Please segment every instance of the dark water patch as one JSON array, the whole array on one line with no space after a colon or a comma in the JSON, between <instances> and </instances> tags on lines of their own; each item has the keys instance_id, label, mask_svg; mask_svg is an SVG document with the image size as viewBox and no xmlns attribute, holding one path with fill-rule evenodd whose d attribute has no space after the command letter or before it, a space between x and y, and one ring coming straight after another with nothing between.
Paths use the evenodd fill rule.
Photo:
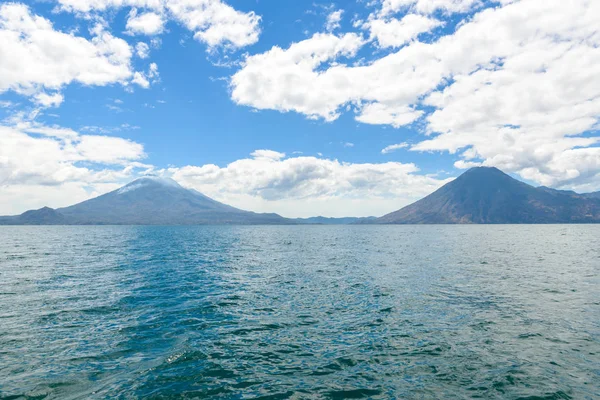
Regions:
<instances>
[{"instance_id":1,"label":"dark water patch","mask_svg":"<svg viewBox=\"0 0 600 400\"><path fill-rule=\"evenodd\" d=\"M518 339L526 339L542 337L542 335L538 333L526 333L518 335Z\"/></svg>"},{"instance_id":2,"label":"dark water patch","mask_svg":"<svg viewBox=\"0 0 600 400\"><path fill-rule=\"evenodd\" d=\"M517 400L568 400L573 398L569 395L561 391L557 391L559 392L551 393L539 396L534 396L518 397Z\"/></svg>"}]
</instances>

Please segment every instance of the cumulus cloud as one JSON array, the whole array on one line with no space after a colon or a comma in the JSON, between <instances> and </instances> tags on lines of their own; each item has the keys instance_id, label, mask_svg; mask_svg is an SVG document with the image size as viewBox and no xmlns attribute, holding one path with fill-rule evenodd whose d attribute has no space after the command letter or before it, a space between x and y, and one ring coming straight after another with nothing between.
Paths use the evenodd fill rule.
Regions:
<instances>
[{"instance_id":1,"label":"cumulus cloud","mask_svg":"<svg viewBox=\"0 0 600 400\"><path fill-rule=\"evenodd\" d=\"M143 146L130 140L111 136L89 135L81 135L72 129L53 126L48 126L32 122L22 122L13 126L0 126L1 133L0 138L3 159L21 167L5 169L4 172L10 172L13 177L16 171L31 171L28 167L22 168L23 165L39 168L44 176L52 175L47 166L52 163L68 165L78 162L86 162L104 164L118 164L122 165L145 158ZM21 157L17 155L27 153L29 157ZM75 165L73 171L81 169ZM30 134L41 135L42 137L33 136ZM29 172L24 175L35 175Z\"/></svg>"},{"instance_id":2,"label":"cumulus cloud","mask_svg":"<svg viewBox=\"0 0 600 400\"><path fill-rule=\"evenodd\" d=\"M145 59L149 57L150 49L150 48L147 43L142 42L138 42L135 47L137 56L142 59Z\"/></svg>"},{"instance_id":3,"label":"cumulus cloud","mask_svg":"<svg viewBox=\"0 0 600 400\"><path fill-rule=\"evenodd\" d=\"M572 186L585 184L597 179L600 152L597 146L600 139L594 132L600 113L600 82L597 78L597 66L600 61L600 30L595 17L600 11L598 2L554 2L529 1L514 4L495 10L488 10L477 15L472 23L462 27L455 36L464 47L479 44L477 37L492 29L496 34L486 37L476 53L471 54L471 63L479 61L481 67L459 63L453 84L429 94L423 102L437 109L427 117L429 131L438 135L415 146L415 150L437 150L455 152L465 149L460 155L470 164L478 160L484 165L493 165L506 170L518 172L523 177L550 186ZM585 132L591 132L585 137L578 137Z\"/></svg>"},{"instance_id":4,"label":"cumulus cloud","mask_svg":"<svg viewBox=\"0 0 600 400\"><path fill-rule=\"evenodd\" d=\"M360 164L341 162L337 160L303 156L286 158L283 153L263 150L252 153L252 158L238 160L224 167L215 165L191 166L172 168L168 171L175 180L221 201L244 208L250 208L256 211L279 212L287 216L306 216L322 214L335 216L350 215L363 216L368 214L381 215L399 208L425 195L438 188L447 181L419 174L419 169L413 164L405 164L394 162L375 164L368 163Z\"/></svg>"},{"instance_id":5,"label":"cumulus cloud","mask_svg":"<svg viewBox=\"0 0 600 400\"><path fill-rule=\"evenodd\" d=\"M264 150L255 150L255 151L251 153L251 156L258 160L266 160L277 161L285 157L287 155L284 153L282 153L270 150L262 149Z\"/></svg>"},{"instance_id":6,"label":"cumulus cloud","mask_svg":"<svg viewBox=\"0 0 600 400\"><path fill-rule=\"evenodd\" d=\"M397 128L411 123L419 118L423 115L423 111L413 109L412 107L401 104L393 104L377 103L378 102L364 105L361 109L359 114L356 116L356 120L363 123L375 125L390 125Z\"/></svg>"},{"instance_id":7,"label":"cumulus cloud","mask_svg":"<svg viewBox=\"0 0 600 400\"><path fill-rule=\"evenodd\" d=\"M145 156L143 146L130 140L117 137L89 135L83 135L78 138L75 148L79 156L88 162L92 162L106 164L123 164L133 160L139 160Z\"/></svg>"},{"instance_id":8,"label":"cumulus cloud","mask_svg":"<svg viewBox=\"0 0 600 400\"><path fill-rule=\"evenodd\" d=\"M326 72L321 74L315 70L324 63L333 61L341 57L353 57L364 43L363 37L354 33L350 33L340 36L318 33L308 39L294 44L286 50L276 47L265 53L248 57L243 63L243 68L231 77L232 98L238 104L251 106L258 109L273 109L281 111L297 111L312 117L320 117L330 121L337 119L339 105L347 101L349 95L345 90L352 90L353 85L346 76L338 75L331 77L326 75L328 71L335 74L338 67L333 66Z\"/></svg>"},{"instance_id":9,"label":"cumulus cloud","mask_svg":"<svg viewBox=\"0 0 600 400\"><path fill-rule=\"evenodd\" d=\"M193 37L208 44L209 48L223 45L238 48L257 43L260 32L260 17L253 12L240 12L219 0L167 0L167 7L176 19L191 31L196 32Z\"/></svg>"},{"instance_id":10,"label":"cumulus cloud","mask_svg":"<svg viewBox=\"0 0 600 400\"><path fill-rule=\"evenodd\" d=\"M598 138L596 131L600 114L600 81L597 77L600 63L600 30L597 17L600 13L600 3L586 0L567 2L555 0L496 1L495 6L483 9L480 1L404 0L383 0L380 8L364 23L381 47L398 48L369 61L356 62L354 56L367 42L358 35L349 32L343 35L319 34L283 49L278 47L248 57L231 79L231 95L236 103L256 108L298 112L310 117L333 121L345 110L351 110L359 122L400 127L420 120L428 137L411 147L416 151L446 151L459 154L461 160L455 166L493 165L540 183L564 187L587 185L598 179ZM455 30L427 43L418 41L418 34L432 29L438 24L429 14L439 11L448 14L474 11L479 11L458 25ZM424 23L416 29L387 29L399 27L407 17ZM401 20L393 19L394 12L411 12Z\"/></svg>"},{"instance_id":11,"label":"cumulus cloud","mask_svg":"<svg viewBox=\"0 0 600 400\"><path fill-rule=\"evenodd\" d=\"M149 88L151 83L150 81L154 82L158 81L159 76L158 67L156 63L150 63L149 69L147 73L139 72L135 72L132 81L134 83L145 89Z\"/></svg>"},{"instance_id":12,"label":"cumulus cloud","mask_svg":"<svg viewBox=\"0 0 600 400\"><path fill-rule=\"evenodd\" d=\"M327 16L326 25L326 30L330 32L331 32L340 27L340 23L342 18L343 10L337 10L332 12Z\"/></svg>"},{"instance_id":13,"label":"cumulus cloud","mask_svg":"<svg viewBox=\"0 0 600 400\"><path fill-rule=\"evenodd\" d=\"M43 107L58 107L63 102L64 98L60 93L49 94L41 92L34 95L34 102L39 105Z\"/></svg>"},{"instance_id":14,"label":"cumulus cloud","mask_svg":"<svg viewBox=\"0 0 600 400\"><path fill-rule=\"evenodd\" d=\"M354 33L348 33L341 36L330 34L316 34L310 38L292 45L287 49L275 47L264 53L248 57L242 64L242 68L231 77L232 98L236 103L260 109L273 109L281 111L296 111L312 118L319 117L329 121L337 120L342 105L353 104L361 122L390 124L398 126L412 122L421 115L421 111L415 111L411 105L424 93L435 88L445 74L434 48L422 43L406 46L398 52L379 59L367 65L349 66L340 62L345 58L352 58L366 42L362 37Z\"/></svg>"},{"instance_id":15,"label":"cumulus cloud","mask_svg":"<svg viewBox=\"0 0 600 400\"><path fill-rule=\"evenodd\" d=\"M115 8L127 6L143 8L150 8L154 9L162 6L162 0L57 0L60 5L62 10L86 14L96 11L105 11L111 8Z\"/></svg>"},{"instance_id":16,"label":"cumulus cloud","mask_svg":"<svg viewBox=\"0 0 600 400\"><path fill-rule=\"evenodd\" d=\"M104 12L112 8L132 7L136 8L126 27L130 32L151 35L157 34L163 31L166 20L173 20L179 23L194 33L194 38L207 44L210 50L219 47L236 49L256 43L260 34L260 22L261 18L252 11L244 12L235 9L221 0L58 0L62 10L87 15Z\"/></svg>"},{"instance_id":17,"label":"cumulus cloud","mask_svg":"<svg viewBox=\"0 0 600 400\"><path fill-rule=\"evenodd\" d=\"M466 13L479 6L482 5L482 0L382 0L381 14L386 15L396 13L403 10L411 9L419 13L426 14L431 14L437 11L441 11L448 14L457 13ZM503 0L506 4L509 1Z\"/></svg>"},{"instance_id":18,"label":"cumulus cloud","mask_svg":"<svg viewBox=\"0 0 600 400\"><path fill-rule=\"evenodd\" d=\"M409 14L400 19L373 19L364 24L364 28L368 28L370 32L371 38L376 40L381 48L395 47L399 47L417 38L419 34L431 31L433 29L443 25L443 23L437 19L415 14Z\"/></svg>"},{"instance_id":19,"label":"cumulus cloud","mask_svg":"<svg viewBox=\"0 0 600 400\"><path fill-rule=\"evenodd\" d=\"M127 31L132 34L155 35L163 32L165 22L160 14L153 12L148 12L140 14L137 13L137 9L132 9L129 16L126 26Z\"/></svg>"},{"instance_id":20,"label":"cumulus cloud","mask_svg":"<svg viewBox=\"0 0 600 400\"><path fill-rule=\"evenodd\" d=\"M66 85L73 83L100 86L116 83L126 84L134 74L130 63L132 55L131 47L124 41L99 28L93 30L94 37L89 40L75 35L55 30L49 20L32 13L26 5L15 3L6 3L0 6L0 54L8 55L0 57L0 93L10 90L26 96L32 96L33 101L43 106L57 106L64 100L58 92L50 95L44 91L59 91Z\"/></svg>"},{"instance_id":21,"label":"cumulus cloud","mask_svg":"<svg viewBox=\"0 0 600 400\"><path fill-rule=\"evenodd\" d=\"M135 72L132 82L140 86L141 87L146 89L150 87L150 83L149 81L143 73L139 72Z\"/></svg>"}]
</instances>

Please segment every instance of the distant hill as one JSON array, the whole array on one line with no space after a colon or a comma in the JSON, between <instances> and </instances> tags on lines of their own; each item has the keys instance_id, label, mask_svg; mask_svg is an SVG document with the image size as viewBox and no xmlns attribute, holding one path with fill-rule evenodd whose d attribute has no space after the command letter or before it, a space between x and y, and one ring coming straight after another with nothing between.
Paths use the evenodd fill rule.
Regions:
<instances>
[{"instance_id":1,"label":"distant hill","mask_svg":"<svg viewBox=\"0 0 600 400\"><path fill-rule=\"evenodd\" d=\"M513 178L496 168L479 167L471 169L430 195L402 209L379 218L374 222L382 224L532 224L559 223L600 223L600 197L597 192L582 195L569 191L564 191L543 187L536 188Z\"/></svg>"},{"instance_id":2,"label":"distant hill","mask_svg":"<svg viewBox=\"0 0 600 400\"><path fill-rule=\"evenodd\" d=\"M0 217L0 225L59 225L67 223L65 216L53 209L48 207L45 207L38 210L30 210L18 216Z\"/></svg>"},{"instance_id":3,"label":"distant hill","mask_svg":"<svg viewBox=\"0 0 600 400\"><path fill-rule=\"evenodd\" d=\"M600 192L595 192L591 193L583 194L581 196L585 197L586 198L591 198L600 199Z\"/></svg>"},{"instance_id":4,"label":"distant hill","mask_svg":"<svg viewBox=\"0 0 600 400\"><path fill-rule=\"evenodd\" d=\"M184 188L173 180L151 177L145 177L137 180L117 190L72 206L54 210L47 207L38 210L28 211L18 216L8 217L0 217L0 224L33 225L54 225L58 224L75 225L99 225L112 224L121 225L125 224L136 225L186 225L209 224L295 224L293 220L287 219L275 214L259 214L238 209L213 200L194 190Z\"/></svg>"},{"instance_id":5,"label":"distant hill","mask_svg":"<svg viewBox=\"0 0 600 400\"><path fill-rule=\"evenodd\" d=\"M544 187L534 187L514 179L496 168L479 167L471 169L427 197L397 211L378 218L337 218L317 217L298 219L288 219L276 214L262 214L241 210L216 201L194 190L184 188L173 180L153 177L141 178L117 190L75 205L55 210L47 207L29 211L17 216L0 217L0 225L195 225L218 224L244 225L277 224L449 224L594 223L600 223L600 192L584 194Z\"/></svg>"},{"instance_id":6,"label":"distant hill","mask_svg":"<svg viewBox=\"0 0 600 400\"><path fill-rule=\"evenodd\" d=\"M294 221L300 224L307 224L330 225L344 225L360 223L376 221L376 217L348 217L334 218L318 216L319 217L299 218L294 219Z\"/></svg>"}]
</instances>

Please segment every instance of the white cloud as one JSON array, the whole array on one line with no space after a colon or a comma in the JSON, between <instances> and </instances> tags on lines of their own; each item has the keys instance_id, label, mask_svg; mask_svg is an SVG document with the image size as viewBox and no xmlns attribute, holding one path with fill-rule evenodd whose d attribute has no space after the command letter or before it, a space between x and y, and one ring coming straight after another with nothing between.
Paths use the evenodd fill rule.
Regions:
<instances>
[{"instance_id":1,"label":"white cloud","mask_svg":"<svg viewBox=\"0 0 600 400\"><path fill-rule=\"evenodd\" d=\"M341 106L354 103L358 120L365 123L401 125L411 123L421 115L421 111L415 111L411 104L417 101L422 94L434 89L444 77L444 69L439 60L436 49L429 45L418 42L366 65L350 66L340 63L340 57L353 57L366 42L356 33L348 33L341 36L326 34L316 34L312 38L293 44L286 50L276 47L264 53L248 57L244 62L241 69L231 77L232 99L239 104L261 109L273 109L281 111L295 111L306 115L311 118L319 117L331 122L338 118Z\"/></svg>"},{"instance_id":2,"label":"white cloud","mask_svg":"<svg viewBox=\"0 0 600 400\"><path fill-rule=\"evenodd\" d=\"M165 22L160 14L153 12L148 12L140 14L137 14L137 9L132 9L129 16L126 26L127 31L132 34L155 35L162 33L164 29Z\"/></svg>"},{"instance_id":3,"label":"white cloud","mask_svg":"<svg viewBox=\"0 0 600 400\"><path fill-rule=\"evenodd\" d=\"M146 89L150 87L150 83L149 81L143 73L139 72L135 72L133 77L132 82L140 86L141 87Z\"/></svg>"},{"instance_id":4,"label":"white cloud","mask_svg":"<svg viewBox=\"0 0 600 400\"><path fill-rule=\"evenodd\" d=\"M142 59L145 59L149 57L150 50L149 45L143 42L138 42L135 47L137 56Z\"/></svg>"},{"instance_id":5,"label":"white cloud","mask_svg":"<svg viewBox=\"0 0 600 400\"><path fill-rule=\"evenodd\" d=\"M597 17L600 13L600 2L582 0L567 2L556 0L525 0L517 2L502 1L503 7L487 8L459 24L456 30L429 43L414 41L373 61L357 63L341 59L340 42L353 33L338 37L324 34L293 44L287 49L275 47L265 53L249 56L231 79L232 99L237 103L256 108L299 112L311 118L319 117L329 121L335 120L344 109L353 110L359 122L400 127L421 119L429 138L412 146L417 151L463 151L458 167L478 164L493 165L541 183L559 186L589 186L597 177L598 137L596 131L600 114L600 80L597 75L600 62L600 30ZM367 23L408 5L411 11L427 14L435 10L446 12L466 12L480 5L475 1L386 1ZM365 41L356 39L344 55L352 58ZM402 38L383 41L383 46L403 42ZM583 161L573 163L574 154Z\"/></svg>"},{"instance_id":6,"label":"white cloud","mask_svg":"<svg viewBox=\"0 0 600 400\"><path fill-rule=\"evenodd\" d=\"M329 33L340 27L340 23L342 18L343 10L337 10L332 12L327 16L326 25L326 29Z\"/></svg>"},{"instance_id":7,"label":"white cloud","mask_svg":"<svg viewBox=\"0 0 600 400\"><path fill-rule=\"evenodd\" d=\"M164 2L163 0L57 0L63 10L71 12L83 13L87 14L96 11L105 11L111 8L117 8L127 6L142 8L158 9L162 7Z\"/></svg>"},{"instance_id":8,"label":"white cloud","mask_svg":"<svg viewBox=\"0 0 600 400\"><path fill-rule=\"evenodd\" d=\"M354 216L381 215L399 208L435 190L447 181L418 174L418 168L413 164L405 164L394 162L378 164L355 164L314 157L295 157L287 158L281 153L261 150L253 153L252 158L238 160L224 167L214 165L190 166L168 169L174 179L186 186L194 188L205 194L223 202L255 211L268 212L278 212L288 217L311 216L320 214L334 216Z\"/></svg>"},{"instance_id":9,"label":"white cloud","mask_svg":"<svg viewBox=\"0 0 600 400\"><path fill-rule=\"evenodd\" d=\"M131 161L137 161L146 157L142 145L126 139L111 136L89 135L81 135L72 129L55 126L48 126L33 122L24 121L11 126L0 125L1 135L0 140L5 151L2 155L6 159L14 159L14 162L26 162L35 165L44 164L40 160L21 147L20 143L30 143L32 152L37 148L41 149L45 146L56 149L63 156L54 158L53 151L40 151L40 155L44 155L57 162L73 163L81 161L111 165L120 164L125 164ZM20 160L18 154L28 153L28 160ZM30 134L42 135L42 138L35 137ZM6 138L12 137L13 141Z\"/></svg>"},{"instance_id":10,"label":"white cloud","mask_svg":"<svg viewBox=\"0 0 600 400\"><path fill-rule=\"evenodd\" d=\"M182 24L195 33L194 38L208 44L209 48L226 45L235 48L247 46L257 42L260 32L259 22L261 18L253 12L240 12L219 0L168 0L166 4L172 15Z\"/></svg>"},{"instance_id":11,"label":"white cloud","mask_svg":"<svg viewBox=\"0 0 600 400\"><path fill-rule=\"evenodd\" d=\"M79 139L75 146L77 153L85 160L89 162L93 162L105 164L125 164L132 160L137 160L145 157L143 146L130 140L117 137L88 135L82 135Z\"/></svg>"},{"instance_id":12,"label":"white cloud","mask_svg":"<svg viewBox=\"0 0 600 400\"><path fill-rule=\"evenodd\" d=\"M102 86L114 83L126 83L133 73L130 63L132 53L130 47L124 40L113 37L110 33L96 29L94 37L90 40L55 30L49 20L31 13L27 6L16 3L8 3L0 6L0 54L9 55L0 57L0 93L11 90L26 96L34 96L34 101L43 105L56 106L62 102L61 94L46 95L43 90L59 90L64 86L74 82L86 85L97 85Z\"/></svg>"},{"instance_id":13,"label":"white cloud","mask_svg":"<svg viewBox=\"0 0 600 400\"><path fill-rule=\"evenodd\" d=\"M404 142L402 143L390 145L381 150L382 155L383 154L387 154L396 151L396 150L409 147L409 144Z\"/></svg>"},{"instance_id":14,"label":"white cloud","mask_svg":"<svg viewBox=\"0 0 600 400\"><path fill-rule=\"evenodd\" d=\"M140 86L145 89L150 88L150 79L152 79L152 82L157 82L159 75L158 71L158 67L156 63L150 63L149 69L147 73L135 72L133 77L132 82Z\"/></svg>"},{"instance_id":15,"label":"white cloud","mask_svg":"<svg viewBox=\"0 0 600 400\"><path fill-rule=\"evenodd\" d=\"M270 150L263 149L261 150L255 150L252 154L251 152L251 156L258 160L264 160L277 161L285 157L287 155L284 153L282 153Z\"/></svg>"},{"instance_id":16,"label":"white cloud","mask_svg":"<svg viewBox=\"0 0 600 400\"><path fill-rule=\"evenodd\" d=\"M194 33L194 38L207 44L211 50L217 47L224 47L236 49L256 43L260 34L260 23L261 17L256 15L253 11L245 12L239 11L220 0L58 0L61 5L62 10L85 14L104 12L111 8L132 7L145 10L144 14L135 17L128 22L128 29L134 33L155 34L160 32L164 29L165 18L175 20Z\"/></svg>"},{"instance_id":17,"label":"white cloud","mask_svg":"<svg viewBox=\"0 0 600 400\"><path fill-rule=\"evenodd\" d=\"M371 103L363 106L359 114L356 118L357 121L369 124L378 125L390 125L397 128L411 123L421 117L424 111L416 110L408 106L401 104L396 105L380 103Z\"/></svg>"},{"instance_id":18,"label":"white cloud","mask_svg":"<svg viewBox=\"0 0 600 400\"><path fill-rule=\"evenodd\" d=\"M151 47L155 49L159 49L160 48L162 44L162 40L158 37L153 37L150 41L150 43Z\"/></svg>"},{"instance_id":19,"label":"white cloud","mask_svg":"<svg viewBox=\"0 0 600 400\"><path fill-rule=\"evenodd\" d=\"M16 123L12 129L19 131L19 132L30 133L41 135L48 137L59 139L59 141L64 141L69 143L77 138L79 134L72 129L55 126L47 126L40 124L32 123L28 121L20 121ZM5 129L9 129L8 127L4 126L0 126Z\"/></svg>"},{"instance_id":20,"label":"white cloud","mask_svg":"<svg viewBox=\"0 0 600 400\"><path fill-rule=\"evenodd\" d=\"M64 98L60 93L55 93L50 95L43 92L41 92L36 94L33 98L35 103L43 107L58 107L63 102Z\"/></svg>"},{"instance_id":21,"label":"white cloud","mask_svg":"<svg viewBox=\"0 0 600 400\"><path fill-rule=\"evenodd\" d=\"M600 81L597 76L600 59L600 31L595 16L600 14L600 5L596 2L543 2L534 0L480 13L471 24L464 25L455 36L464 49L469 48L471 61L480 63L467 68L461 61L452 84L442 90L433 92L426 98L425 103L438 109L427 117L429 131L441 134L416 145L417 150L446 150L452 152L467 149L462 155L466 162L458 165L468 166L478 162L518 173L523 177L550 186L569 186L584 185L596 180L600 167L600 152L597 147L585 149L581 147L597 146L600 140L596 134L586 137L576 137L581 133L594 130L600 115ZM485 36L490 29L497 33L492 36Z\"/></svg>"},{"instance_id":22,"label":"white cloud","mask_svg":"<svg viewBox=\"0 0 600 400\"><path fill-rule=\"evenodd\" d=\"M158 78L159 74L158 71L158 67L156 63L151 63L149 67L148 76L151 78Z\"/></svg>"},{"instance_id":23,"label":"white cloud","mask_svg":"<svg viewBox=\"0 0 600 400\"><path fill-rule=\"evenodd\" d=\"M350 148L354 147L356 145L353 143L349 142L345 142L344 144L343 142L343 147Z\"/></svg>"},{"instance_id":24,"label":"white cloud","mask_svg":"<svg viewBox=\"0 0 600 400\"><path fill-rule=\"evenodd\" d=\"M231 78L232 98L236 103L260 109L275 109L281 111L297 111L312 117L320 117L330 121L337 118L339 104L344 103L350 95L346 90L352 90L352 84L346 77L337 75L340 79L331 78L314 70L324 63L333 61L340 57L353 57L365 41L357 34L350 33L342 36L330 34L316 34L310 38L294 44L287 50L276 47L265 53L248 57L243 63L243 68ZM329 71L339 68L334 65Z\"/></svg>"},{"instance_id":25,"label":"white cloud","mask_svg":"<svg viewBox=\"0 0 600 400\"><path fill-rule=\"evenodd\" d=\"M371 39L376 39L380 47L384 48L393 47L399 47L417 38L419 34L427 32L444 24L439 20L416 14L409 14L400 19L374 19L367 22L364 27L370 30Z\"/></svg>"},{"instance_id":26,"label":"white cloud","mask_svg":"<svg viewBox=\"0 0 600 400\"><path fill-rule=\"evenodd\" d=\"M140 126L132 125L127 123L123 123L123 124L115 126L109 127L111 126L101 126L89 125L80 127L79 131L88 133L97 134L108 134L123 131L136 130L141 129Z\"/></svg>"},{"instance_id":27,"label":"white cloud","mask_svg":"<svg viewBox=\"0 0 600 400\"><path fill-rule=\"evenodd\" d=\"M418 13L427 14L431 14L439 10L449 14L456 13L464 13L468 12L482 4L482 0L382 0L382 5L381 14L386 15L398 12L404 9L411 9Z\"/></svg>"}]
</instances>

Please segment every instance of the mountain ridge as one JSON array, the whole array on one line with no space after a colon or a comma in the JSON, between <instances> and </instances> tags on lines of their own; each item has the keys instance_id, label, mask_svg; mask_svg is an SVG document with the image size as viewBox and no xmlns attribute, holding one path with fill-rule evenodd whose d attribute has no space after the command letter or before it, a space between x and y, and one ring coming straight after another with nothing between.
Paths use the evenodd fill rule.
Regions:
<instances>
[{"instance_id":1,"label":"mountain ridge","mask_svg":"<svg viewBox=\"0 0 600 400\"><path fill-rule=\"evenodd\" d=\"M221 203L204 195L200 192L182 187L175 180L153 177L142 177L116 190L71 206L54 209L47 207L37 210L31 210L17 216L0 217L0 224L29 225L54 225L58 224L71 225L185 225L230 224L240 225L255 224L294 224L294 221L272 213L261 214L243 210Z\"/></svg>"},{"instance_id":2,"label":"mountain ridge","mask_svg":"<svg viewBox=\"0 0 600 400\"><path fill-rule=\"evenodd\" d=\"M186 189L172 179L153 177L140 178L116 190L71 206L54 209L47 207L28 211L16 216L0 217L0 225L204 225L209 224L226 225L257 225L272 224L276 225L381 224L499 224L600 223L600 192L581 194L572 191L560 190L542 186L534 187L518 180L493 167L477 167L469 170L426 197L410 205L381 217L345 218L312 217L291 219L272 213L256 213L239 209L216 201L193 189Z\"/></svg>"},{"instance_id":3,"label":"mountain ridge","mask_svg":"<svg viewBox=\"0 0 600 400\"><path fill-rule=\"evenodd\" d=\"M477 167L469 170L431 194L422 199L403 208L378 218L374 223L383 224L513 224L584 223L600 223L600 199L594 198L595 194L581 195L574 192L564 191L543 187L537 188L515 179L494 167Z\"/></svg>"},{"instance_id":4,"label":"mountain ridge","mask_svg":"<svg viewBox=\"0 0 600 400\"><path fill-rule=\"evenodd\" d=\"M316 216L318 217L299 218L293 219L300 224L309 225L344 225L357 224L368 223L375 220L377 218L373 216L365 217L332 217Z\"/></svg>"}]
</instances>

